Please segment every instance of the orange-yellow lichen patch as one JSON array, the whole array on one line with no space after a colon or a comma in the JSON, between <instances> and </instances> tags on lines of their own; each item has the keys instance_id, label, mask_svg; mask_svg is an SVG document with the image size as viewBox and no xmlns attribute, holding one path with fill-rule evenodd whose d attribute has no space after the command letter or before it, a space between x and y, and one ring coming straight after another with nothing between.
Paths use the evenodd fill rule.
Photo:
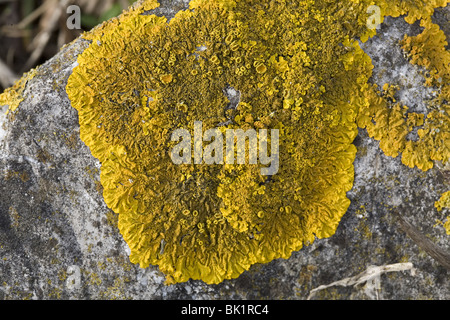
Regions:
<instances>
[{"instance_id":1,"label":"orange-yellow lichen patch","mask_svg":"<svg viewBox=\"0 0 450 320\"><path fill-rule=\"evenodd\" d=\"M169 84L173 80L173 76L170 74L165 74L160 77L161 82L165 84Z\"/></svg>"},{"instance_id":2,"label":"orange-yellow lichen patch","mask_svg":"<svg viewBox=\"0 0 450 320\"><path fill-rule=\"evenodd\" d=\"M445 207L446 208L450 209L450 191L447 191L441 195L441 197L439 200L435 202L435 206L438 211L442 211Z\"/></svg>"},{"instance_id":3,"label":"orange-yellow lichen patch","mask_svg":"<svg viewBox=\"0 0 450 320\"><path fill-rule=\"evenodd\" d=\"M191 278L213 283L236 277L255 263L265 263L277 258L286 258L315 239L333 235L350 202L345 194L353 185L353 163L357 150L352 143L357 133L357 124L378 140L385 153L394 157L403 152L404 163L426 169L436 160L448 160L446 109L431 112L426 116L408 112L408 107L400 104L390 105L395 88L387 84L381 93L368 83L373 67L370 59L359 46L357 38L366 39L376 32L367 28L367 8L373 1L350 1L333 2L325 0L271 1L193 0L189 10L181 11L168 24L165 18L141 13L157 6L156 1L147 1L85 36L93 42L78 59L78 64L68 81L67 92L79 115L81 137L102 164L101 177L106 204L119 215L119 229L131 249L130 260L143 266L158 265L167 276L169 283L186 281ZM269 177L261 175L261 164L232 165L199 163L178 165L171 162L170 151L174 144L170 135L178 128L193 129L195 121L202 121L203 129L279 129L279 173ZM447 1L398 1L379 3L383 15L407 15L407 21L429 18L435 7L445 5ZM240 94L237 108L231 107L224 90L231 87ZM424 126L418 131L419 141L407 141L407 135L417 126ZM434 78L447 75L435 58L428 63L438 68Z\"/></svg>"},{"instance_id":4,"label":"orange-yellow lichen patch","mask_svg":"<svg viewBox=\"0 0 450 320\"><path fill-rule=\"evenodd\" d=\"M0 96L0 106L6 105L9 107L7 113L11 113L15 112L21 102L24 100L23 93L26 87L27 82L33 78L36 74L36 70L34 69L23 75L23 77L17 81L12 87L6 89Z\"/></svg>"},{"instance_id":5,"label":"orange-yellow lichen patch","mask_svg":"<svg viewBox=\"0 0 450 320\"><path fill-rule=\"evenodd\" d=\"M446 222L445 221L443 225L446 231L446 234L449 235L450 235L450 216L448 216Z\"/></svg>"},{"instance_id":6,"label":"orange-yellow lichen patch","mask_svg":"<svg viewBox=\"0 0 450 320\"><path fill-rule=\"evenodd\" d=\"M435 202L435 206L438 212L442 211L444 208L449 209L450 209L450 191L446 191L448 192L443 193L438 201ZM446 235L450 235L450 217L449 215L446 219L446 222L442 223L446 231Z\"/></svg>"}]
</instances>

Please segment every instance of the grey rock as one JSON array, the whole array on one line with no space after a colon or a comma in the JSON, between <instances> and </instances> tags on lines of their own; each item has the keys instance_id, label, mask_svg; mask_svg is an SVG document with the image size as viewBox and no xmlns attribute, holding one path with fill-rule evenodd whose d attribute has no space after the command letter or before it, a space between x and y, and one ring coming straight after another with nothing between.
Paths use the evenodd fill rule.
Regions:
<instances>
[{"instance_id":1,"label":"grey rock","mask_svg":"<svg viewBox=\"0 0 450 320\"><path fill-rule=\"evenodd\" d=\"M433 204L450 186L450 169L438 164L427 172L405 167L399 159L385 156L374 139L369 138L364 130L360 130L355 144L359 150L355 162L355 183L348 195L352 203L333 237L318 240L294 254L288 259L279 259L266 264L256 264L238 278L215 285L194 281L167 286L164 275L154 266L144 269L130 263L128 257L129 250L117 227L117 216L105 205L99 180L100 164L80 140L77 112L71 105L65 90L68 78L76 64L76 58L90 43L80 38L64 48L52 59L37 69L37 76L27 83L24 98L13 120L1 119L0 149L0 299L308 299L450 299L450 270L425 250L420 240L414 240L401 222L406 222L444 254L449 251L450 239L439 222L450 215L448 211L437 212ZM397 83L408 88L399 92L399 100L418 111L427 111L424 102L432 93L423 87L423 81L417 69L405 60L396 42L403 33L419 33L418 25L409 25L400 19L387 18L378 35L363 45L363 49L372 57L375 67L372 81L382 84L386 82ZM162 6L152 13L172 17L177 10L186 8L188 1L161 1ZM436 9L435 18L449 37L448 20L450 9Z\"/></svg>"}]
</instances>

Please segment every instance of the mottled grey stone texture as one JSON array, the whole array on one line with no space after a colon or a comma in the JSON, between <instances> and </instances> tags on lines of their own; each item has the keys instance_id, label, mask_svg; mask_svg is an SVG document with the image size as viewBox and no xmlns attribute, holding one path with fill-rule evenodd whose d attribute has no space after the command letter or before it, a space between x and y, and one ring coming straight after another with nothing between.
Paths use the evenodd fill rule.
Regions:
<instances>
[{"instance_id":1,"label":"mottled grey stone texture","mask_svg":"<svg viewBox=\"0 0 450 320\"><path fill-rule=\"evenodd\" d=\"M444 191L449 190L450 170L438 164L427 172L405 167L400 160L384 156L377 143L361 129L355 143L359 151L355 162L355 183L348 195L352 202L334 235L327 239L321 239L295 253L288 260L280 259L264 265L255 265L238 278L213 286L196 280L169 286L164 285L164 276L155 266L144 269L130 263L128 257L129 250L117 228L117 216L105 206L99 181L99 162L91 156L89 149L80 141L77 112L71 106L65 91L67 80L76 62L76 57L90 44L79 38L38 69L36 77L28 82L24 95L13 121L2 121L4 133L0 138L0 299L299 299L380 299L450 299L450 270L421 248L422 244L408 235L400 220L406 221L444 253L449 251L450 240L441 223L450 213L436 211L434 203ZM362 46L372 58L375 66L373 81L382 85L387 81L409 87L399 92L398 99L417 111L427 111L423 101L432 94L422 86L423 80L416 68L408 63L395 41L405 33L414 34L420 31L419 25L409 25L400 19L387 18L378 35ZM162 6L154 12L171 17L175 11L186 7L188 1L161 1ZM450 7L436 10L435 18L449 36ZM357 277L367 271L375 270L375 275L359 282ZM386 266L384 272L369 266ZM310 291L322 285L326 286L316 291ZM345 279L335 285L327 285Z\"/></svg>"}]
</instances>

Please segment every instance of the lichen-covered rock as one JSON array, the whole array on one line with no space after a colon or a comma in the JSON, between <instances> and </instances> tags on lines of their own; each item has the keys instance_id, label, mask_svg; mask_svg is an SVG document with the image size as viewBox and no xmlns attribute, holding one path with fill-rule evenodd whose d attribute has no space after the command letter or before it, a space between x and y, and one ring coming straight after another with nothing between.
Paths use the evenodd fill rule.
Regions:
<instances>
[{"instance_id":1,"label":"lichen-covered rock","mask_svg":"<svg viewBox=\"0 0 450 320\"><path fill-rule=\"evenodd\" d=\"M66 89L73 106L78 110L81 138L101 164L101 180L105 202L119 217L119 229L131 249L130 260L144 268L150 264L157 265L168 277L168 282L182 282L191 279L200 279L207 283L219 283L226 279L235 278L255 263L265 263L278 258L286 258L315 239L331 236L350 203L345 193L352 187L356 148L352 143L358 132L355 121L357 105L346 102L360 89L356 81L366 65L346 63L352 48L339 48L345 33L336 36L334 31L340 24L338 19L321 28L322 37L327 39L327 49L314 42L315 35L301 32L318 27L317 19L302 20L306 13L316 8L322 10L316 17L322 19L340 6L311 5L295 11L296 3L269 8L265 5L241 1L233 4L198 1L190 4L190 10L180 12L167 24L166 19L153 15L142 15L146 8L156 7L156 1L147 1L88 37L94 42L81 54ZM199 121L203 125L199 133L205 135L207 129L218 128L218 135L237 130L260 130L256 138L262 139L261 129L279 132L276 143L279 168L268 177L260 172L268 163L235 165L233 150L226 149L226 160L215 160L213 164L189 160L181 165L174 163L170 155L173 145L172 133L179 128L193 129ZM229 86L241 93L237 109L228 109L229 99L222 93ZM271 136L270 143L273 150L275 137ZM216 150L224 148L222 140ZM335 66L323 70L322 65ZM258 150L250 145L247 151ZM209 155L205 146L203 157ZM281 41L286 34L291 34L286 40ZM327 59L322 58L325 50L328 55ZM321 56L321 63L313 64Z\"/></svg>"},{"instance_id":2,"label":"lichen-covered rock","mask_svg":"<svg viewBox=\"0 0 450 320\"><path fill-rule=\"evenodd\" d=\"M328 6L304 1L304 13L283 4L267 6L249 1L192 1L190 11L186 1L162 1L157 9L154 1L141 1L128 13L101 26L62 49L56 57L28 74L12 89L0 96L2 109L0 206L0 299L212 298L331 299L381 298L392 299L449 299L450 295L447 264L448 239L448 209L442 203L449 184L448 67L446 1L417 2L418 6L409 7L403 2L378 2L384 17L376 32L366 27L368 1L336 3ZM179 167L163 160L171 130L181 124L187 127L196 119L212 125L227 123L230 128L283 128L285 135L280 145L280 171L265 189L257 192L265 182L254 168L233 170L226 167ZM286 29L297 30L304 43L293 47ZM196 192L204 196L204 205L189 200ZM239 101L231 101L229 87L239 92ZM192 237L192 246L182 247L185 236ZM230 113L221 113L229 103L237 105ZM194 59L183 61L179 54L193 55ZM129 218L137 216L145 222L138 225ZM316 40L319 34L328 39L326 44ZM263 119L275 112L276 121ZM251 19L239 18L242 13L255 16ZM250 26L253 34L238 31ZM329 142L320 147L318 136ZM231 24L238 33L228 34ZM239 245L231 244L231 239L239 239ZM258 29L263 20L269 25ZM299 119L305 130L298 130ZM324 206L324 199L335 199ZM146 51L139 47L151 43ZM195 85L204 89L195 93ZM196 231L188 234L183 227ZM220 28L215 33L212 22Z\"/></svg>"}]
</instances>

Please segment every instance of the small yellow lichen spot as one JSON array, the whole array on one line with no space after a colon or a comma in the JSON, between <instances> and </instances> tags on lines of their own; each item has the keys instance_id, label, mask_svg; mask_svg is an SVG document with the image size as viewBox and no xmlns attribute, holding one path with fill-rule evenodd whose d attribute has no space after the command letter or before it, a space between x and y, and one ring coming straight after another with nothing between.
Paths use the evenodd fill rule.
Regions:
<instances>
[{"instance_id":1,"label":"small yellow lichen spot","mask_svg":"<svg viewBox=\"0 0 450 320\"><path fill-rule=\"evenodd\" d=\"M438 201L435 202L435 206L438 211L441 211L445 208L450 209L450 191L446 191L448 192L443 193L441 197Z\"/></svg>"},{"instance_id":2,"label":"small yellow lichen spot","mask_svg":"<svg viewBox=\"0 0 450 320\"><path fill-rule=\"evenodd\" d=\"M164 75L163 75L160 77L161 81L165 84L167 84L171 82L172 82L173 78L174 77L170 74L166 74Z\"/></svg>"},{"instance_id":3,"label":"small yellow lichen spot","mask_svg":"<svg viewBox=\"0 0 450 320\"><path fill-rule=\"evenodd\" d=\"M434 165L433 161L449 162L450 156L450 146L448 142L450 138L450 119L448 103L450 96L450 52L446 50L447 40L443 31L432 21L431 16L436 7L446 6L450 1L436 0L423 2L414 0L410 3L396 1L390 2L380 1L381 10L387 15L397 16L406 15L405 21L412 24L418 19L423 30L418 36L411 36L405 35L401 43L403 49L412 63L423 67L428 71L425 75L425 85L438 87L438 97L429 102L429 108L430 112L426 115L407 115L405 110L401 111L394 105L396 102L394 96L399 87L387 83L383 85L380 97L373 88L368 88L366 102L360 110L358 123L363 127L367 128L369 135L380 141L380 148L389 156L396 157L401 153L402 163L410 167L416 167L424 171L431 169ZM407 135L415 126L424 126L418 132L419 139L414 141L408 139Z\"/></svg>"},{"instance_id":4,"label":"small yellow lichen spot","mask_svg":"<svg viewBox=\"0 0 450 320\"><path fill-rule=\"evenodd\" d=\"M0 96L0 106L8 105L9 107L6 113L11 113L15 112L21 102L24 100L23 93L25 90L26 85L28 81L34 78L37 72L35 68L27 73L20 79L11 87L6 89Z\"/></svg>"},{"instance_id":5,"label":"small yellow lichen spot","mask_svg":"<svg viewBox=\"0 0 450 320\"><path fill-rule=\"evenodd\" d=\"M167 276L167 284L199 279L207 283L216 283L237 277L252 265L287 257L317 239L332 236L350 204L347 194L353 184L356 147L352 144L360 126L376 139L385 153L395 157L401 153L404 164L428 170L436 159L445 162L449 159L448 106L437 107L426 116L408 114L406 106L391 104L396 87L386 85L384 93L368 84L373 67L370 57L360 48L358 40L374 35L360 22L368 19L366 8L374 1L275 1L268 7L264 1L240 0L193 0L189 10L181 11L168 24L166 18L142 12L158 6L155 0L147 0L85 35L92 43L79 57L66 89L72 104L78 110L81 138L102 164L100 176L105 202L118 216L118 228L131 249L130 261L144 268L156 264ZM279 172L273 177L262 176L260 164L174 164L170 159L171 135L178 128L192 129L195 121L202 121L203 130L218 128L223 132L229 129L279 129ZM443 33L431 23L432 9L449 1L380 1L381 12L395 16L405 15L408 21L423 20L424 33L416 38L405 38L404 50L411 53L412 62L437 70L430 75L430 84L441 88L440 102L449 101L447 55L443 49ZM230 101L226 93L230 86L240 93L238 107L229 109ZM418 141L407 140L407 136L415 127L422 126Z\"/></svg>"}]
</instances>

